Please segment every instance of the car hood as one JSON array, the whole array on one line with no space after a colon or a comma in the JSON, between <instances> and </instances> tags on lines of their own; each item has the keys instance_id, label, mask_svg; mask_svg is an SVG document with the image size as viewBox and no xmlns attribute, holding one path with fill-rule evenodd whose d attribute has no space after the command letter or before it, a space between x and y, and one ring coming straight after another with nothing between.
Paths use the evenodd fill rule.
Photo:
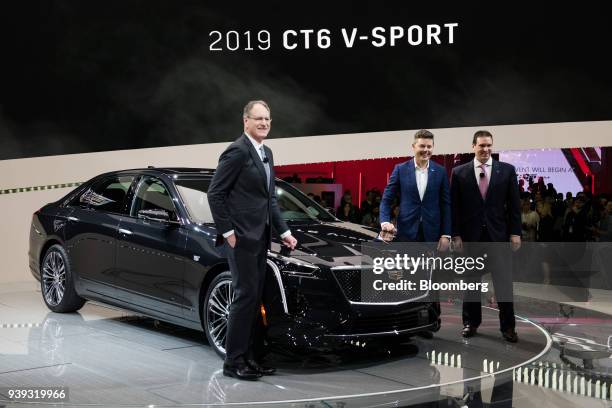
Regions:
<instances>
[{"instance_id":1,"label":"car hood","mask_svg":"<svg viewBox=\"0 0 612 408\"><path fill-rule=\"evenodd\" d=\"M339 221L335 222L289 222L288 224L294 237L299 241L295 250L289 252L286 248L282 247L280 241L276 237L273 241L271 251L317 264L325 264L329 266L348 265L360 265L362 258L362 246L373 242L378 234L374 229L351 223Z\"/></svg>"}]
</instances>

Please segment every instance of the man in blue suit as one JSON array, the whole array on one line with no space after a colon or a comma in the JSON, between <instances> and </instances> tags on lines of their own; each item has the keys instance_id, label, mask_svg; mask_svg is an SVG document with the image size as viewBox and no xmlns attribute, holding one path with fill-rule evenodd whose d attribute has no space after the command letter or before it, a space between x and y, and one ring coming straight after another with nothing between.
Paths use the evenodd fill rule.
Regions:
<instances>
[{"instance_id":1,"label":"man in blue suit","mask_svg":"<svg viewBox=\"0 0 612 408\"><path fill-rule=\"evenodd\" d=\"M463 242L510 242L510 246L513 251L519 250L521 243L521 206L516 172L512 165L492 160L493 135L485 130L479 130L473 137L474 160L453 169L451 180L451 198L453 203L452 224L453 245L456 250L461 251L463 247ZM483 253L488 252L487 269L491 274L499 308L500 329L505 340L514 343L518 341L513 307L512 270L508 267L509 253L505 253L499 244L478 246L477 251ZM468 338L474 336L481 321L481 304L480 293L468 291L464 293L462 337ZM481 277L476 275L465 276L466 280L480 281Z\"/></svg>"},{"instance_id":2,"label":"man in blue suit","mask_svg":"<svg viewBox=\"0 0 612 408\"><path fill-rule=\"evenodd\" d=\"M381 237L387 241L394 236L396 241L411 242L437 242L437 250L446 251L449 247L451 235L451 215L449 185L445 168L430 160L433 151L434 141L434 135L428 130L418 130L414 136L412 147L414 154L414 158L406 162L396 165L383 194L380 207ZM400 199L400 208L396 227L390 222L392 207L396 194ZM434 302L433 306L436 313L440 316L440 302ZM426 338L430 338L434 335L430 331L419 333Z\"/></svg>"},{"instance_id":3,"label":"man in blue suit","mask_svg":"<svg viewBox=\"0 0 612 408\"><path fill-rule=\"evenodd\" d=\"M434 144L434 135L428 130L418 130L414 136L412 147L414 154L414 158L406 162L396 165L383 194L380 209L380 219L383 238L390 235L395 235L397 241L414 242L438 242L438 250L443 251L448 249L451 236L451 215L449 185L445 168L431 160ZM396 194L400 199L400 209L396 227L390 222L392 205Z\"/></svg>"}]
</instances>

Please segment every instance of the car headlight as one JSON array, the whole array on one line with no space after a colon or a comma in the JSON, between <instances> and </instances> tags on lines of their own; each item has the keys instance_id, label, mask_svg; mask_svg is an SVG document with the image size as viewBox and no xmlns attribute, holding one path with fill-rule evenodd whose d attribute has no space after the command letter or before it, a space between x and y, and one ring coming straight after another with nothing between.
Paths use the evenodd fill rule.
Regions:
<instances>
[{"instance_id":1,"label":"car headlight","mask_svg":"<svg viewBox=\"0 0 612 408\"><path fill-rule=\"evenodd\" d=\"M320 269L311 263L294 258L281 255L276 253L268 252L269 259L277 265L281 273L291 276L316 278Z\"/></svg>"}]
</instances>

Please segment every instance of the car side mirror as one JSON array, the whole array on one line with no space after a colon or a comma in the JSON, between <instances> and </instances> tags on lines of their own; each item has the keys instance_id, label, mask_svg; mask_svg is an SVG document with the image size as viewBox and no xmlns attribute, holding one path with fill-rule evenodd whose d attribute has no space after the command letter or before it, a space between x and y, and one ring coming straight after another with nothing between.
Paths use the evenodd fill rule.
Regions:
<instances>
[{"instance_id":1,"label":"car side mirror","mask_svg":"<svg viewBox=\"0 0 612 408\"><path fill-rule=\"evenodd\" d=\"M144 209L138 211L138 218L155 221L169 223L177 223L177 221L171 220L169 212L165 210L161 209Z\"/></svg>"}]
</instances>

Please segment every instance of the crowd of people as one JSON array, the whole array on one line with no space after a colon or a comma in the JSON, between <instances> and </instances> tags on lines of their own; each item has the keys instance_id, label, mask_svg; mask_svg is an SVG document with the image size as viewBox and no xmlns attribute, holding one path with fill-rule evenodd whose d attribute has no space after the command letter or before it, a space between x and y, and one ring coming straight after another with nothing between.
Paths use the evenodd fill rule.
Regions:
<instances>
[{"instance_id":1,"label":"crowd of people","mask_svg":"<svg viewBox=\"0 0 612 408\"><path fill-rule=\"evenodd\" d=\"M336 211L336 215L339 219L376 228L380 227L380 221L379 217L380 205L382 194L377 188L366 192L366 199L362 202L360 208L352 203L351 191L347 190L343 196L340 205ZM399 208L398 206L397 212L399 212Z\"/></svg>"},{"instance_id":2,"label":"crowd of people","mask_svg":"<svg viewBox=\"0 0 612 408\"><path fill-rule=\"evenodd\" d=\"M537 182L524 183L520 182L522 206L521 218L522 228L522 240L533 242L584 242L595 241L608 242L612 241L612 202L607 194L601 194L593 195L588 187L575 195L569 191L565 194L557 192L552 183L545 184L541 177Z\"/></svg>"},{"instance_id":3,"label":"crowd of people","mask_svg":"<svg viewBox=\"0 0 612 408\"><path fill-rule=\"evenodd\" d=\"M564 194L557 191L552 183L545 184L541 177L537 182L522 179L518 182L521 193L522 210L521 214L522 232L522 240L530 242L584 242L591 241L612 242L612 202L606 193L593 195L588 187L574 195L571 191ZM335 216L341 220L376 228L380 228L380 204L382 195L380 190L374 188L366 192L366 199L362 202L360 207L353 203L350 189L345 191L339 207L335 210ZM399 197L396 197L392 207L392 223L397 227L397 218L399 214ZM311 193L308 195L324 207L329 206L319 196Z\"/></svg>"}]
</instances>

